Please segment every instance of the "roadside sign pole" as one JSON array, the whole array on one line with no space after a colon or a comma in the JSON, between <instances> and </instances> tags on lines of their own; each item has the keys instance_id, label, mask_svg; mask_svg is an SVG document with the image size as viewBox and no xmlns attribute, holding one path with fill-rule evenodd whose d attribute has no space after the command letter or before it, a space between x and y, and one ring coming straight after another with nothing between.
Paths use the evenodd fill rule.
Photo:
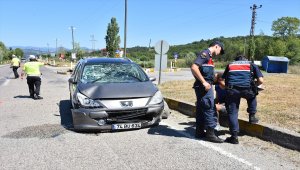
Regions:
<instances>
[{"instance_id":1,"label":"roadside sign pole","mask_svg":"<svg viewBox=\"0 0 300 170\"><path fill-rule=\"evenodd\" d=\"M160 85L161 77L161 71L162 57L162 53L163 45L163 41L161 40L160 54L160 63L159 72L159 76L158 85Z\"/></svg>"},{"instance_id":2,"label":"roadside sign pole","mask_svg":"<svg viewBox=\"0 0 300 170\"><path fill-rule=\"evenodd\" d=\"M155 46L155 53L156 51L157 55L155 55L155 70L157 70L159 71L158 86L161 82L161 73L162 69L166 69L167 67L167 55L164 55L167 53L169 49L169 45L166 41L162 40L161 40L157 42Z\"/></svg>"}]
</instances>

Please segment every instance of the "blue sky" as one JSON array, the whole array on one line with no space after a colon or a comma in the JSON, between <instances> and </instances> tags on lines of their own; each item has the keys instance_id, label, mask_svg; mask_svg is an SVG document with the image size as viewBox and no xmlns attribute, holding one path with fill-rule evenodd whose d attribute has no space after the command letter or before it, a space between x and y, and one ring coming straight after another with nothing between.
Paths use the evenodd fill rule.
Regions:
<instances>
[{"instance_id":1,"label":"blue sky","mask_svg":"<svg viewBox=\"0 0 300 170\"><path fill-rule=\"evenodd\" d=\"M127 0L128 9L127 16L127 47L155 45L158 40L165 40L171 45L177 45L190 43L194 41L205 40L221 36L228 37L242 36L249 35L251 23L251 17L252 13L249 7L255 4L263 6L257 10L257 22L255 28L255 34L259 34L262 32L266 35L272 35L271 27L273 21L281 17L287 16L300 18L300 0L192 0ZM120 28L119 34L121 38L121 42L120 46L124 47L124 8L125 0L19 0L0 0L0 39L7 47L14 46L30 46L45 47L49 46L55 48L56 44L56 39L58 39L58 46L62 46L68 48L72 48L72 36L70 26L75 26L74 35L75 42L79 42L81 47L93 48L91 35L94 35L96 49L105 48L105 37L108 24L113 16L115 17Z\"/></svg>"}]
</instances>

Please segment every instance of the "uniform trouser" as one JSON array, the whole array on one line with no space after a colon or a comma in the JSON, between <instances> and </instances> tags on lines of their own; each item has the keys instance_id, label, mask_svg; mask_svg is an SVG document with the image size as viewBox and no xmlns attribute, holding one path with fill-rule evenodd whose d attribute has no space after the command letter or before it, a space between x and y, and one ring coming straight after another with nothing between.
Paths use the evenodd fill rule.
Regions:
<instances>
[{"instance_id":1,"label":"uniform trouser","mask_svg":"<svg viewBox=\"0 0 300 170\"><path fill-rule=\"evenodd\" d=\"M226 103L226 107L229 117L229 129L232 135L237 135L239 131L238 113L239 109L240 102L241 98L245 98L247 101L248 106L247 111L250 114L254 114L256 113L257 103L256 96L252 91L251 89L240 90L234 89L227 89Z\"/></svg>"},{"instance_id":2,"label":"uniform trouser","mask_svg":"<svg viewBox=\"0 0 300 170\"><path fill-rule=\"evenodd\" d=\"M40 88L41 82L41 78L37 76L27 76L27 82L29 89L30 96L32 96L33 98L34 94L39 95L40 95Z\"/></svg>"},{"instance_id":3,"label":"uniform trouser","mask_svg":"<svg viewBox=\"0 0 300 170\"><path fill-rule=\"evenodd\" d=\"M196 106L196 125L204 127L204 129L211 128L215 128L217 124L217 114L214 102L214 95L213 88L206 92L204 88L205 87L194 87L197 99Z\"/></svg>"},{"instance_id":4,"label":"uniform trouser","mask_svg":"<svg viewBox=\"0 0 300 170\"><path fill-rule=\"evenodd\" d=\"M18 79L19 75L17 71L17 69L20 67L16 66L11 67L13 68L13 71L16 79L17 77Z\"/></svg>"}]
</instances>

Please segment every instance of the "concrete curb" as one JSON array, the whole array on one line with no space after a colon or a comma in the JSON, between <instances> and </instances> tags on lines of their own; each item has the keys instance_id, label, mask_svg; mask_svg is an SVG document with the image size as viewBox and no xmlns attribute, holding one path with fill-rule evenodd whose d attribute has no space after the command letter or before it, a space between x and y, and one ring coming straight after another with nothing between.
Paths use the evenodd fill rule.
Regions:
<instances>
[{"instance_id":1,"label":"concrete curb","mask_svg":"<svg viewBox=\"0 0 300 170\"><path fill-rule=\"evenodd\" d=\"M258 123L260 124L251 124L247 121L245 120L239 119L239 122L240 130L248 135L257 137L264 140L270 141L281 146L291 149L295 150L300 151L300 134L299 134L295 132L277 127L273 127L269 125ZM165 101L167 102L170 109L176 110L188 116L195 117L195 113L196 109L195 104L179 101L178 101L174 99L164 97ZM221 126L224 122L220 122ZM222 121L222 119L219 120Z\"/></svg>"}]
</instances>

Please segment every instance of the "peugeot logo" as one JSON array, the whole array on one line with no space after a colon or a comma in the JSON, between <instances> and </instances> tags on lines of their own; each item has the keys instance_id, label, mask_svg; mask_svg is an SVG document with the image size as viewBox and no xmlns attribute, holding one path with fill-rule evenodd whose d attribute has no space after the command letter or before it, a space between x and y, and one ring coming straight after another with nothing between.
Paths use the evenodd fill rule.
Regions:
<instances>
[{"instance_id":1,"label":"peugeot logo","mask_svg":"<svg viewBox=\"0 0 300 170\"><path fill-rule=\"evenodd\" d=\"M120 102L122 107L132 107L133 106L133 102L131 101L122 101Z\"/></svg>"}]
</instances>

